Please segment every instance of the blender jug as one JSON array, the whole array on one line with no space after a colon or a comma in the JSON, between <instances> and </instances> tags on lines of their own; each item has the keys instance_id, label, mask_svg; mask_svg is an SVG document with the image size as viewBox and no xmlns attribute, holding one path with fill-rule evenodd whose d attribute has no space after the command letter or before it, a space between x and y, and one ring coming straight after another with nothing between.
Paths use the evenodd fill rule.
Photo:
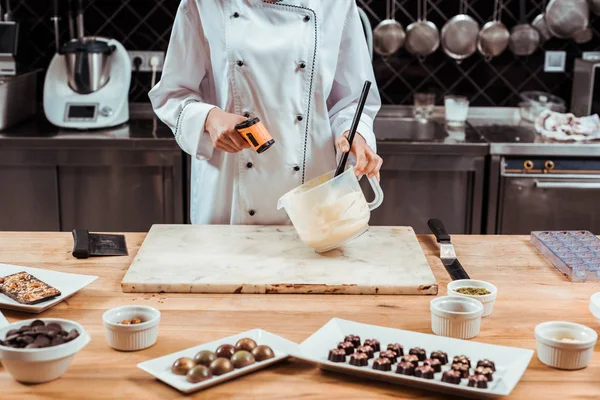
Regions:
<instances>
[{"instance_id":1,"label":"blender jug","mask_svg":"<svg viewBox=\"0 0 600 400\"><path fill-rule=\"evenodd\" d=\"M284 208L301 239L305 244L320 253L332 250L356 238L367 231L371 211L379 207L383 201L383 192L376 178L368 178L376 197L371 204L367 202L354 172L355 168L351 167L335 178L335 171L331 171L304 184L289 192L280 198L278 204L278 209Z\"/></svg>"}]
</instances>

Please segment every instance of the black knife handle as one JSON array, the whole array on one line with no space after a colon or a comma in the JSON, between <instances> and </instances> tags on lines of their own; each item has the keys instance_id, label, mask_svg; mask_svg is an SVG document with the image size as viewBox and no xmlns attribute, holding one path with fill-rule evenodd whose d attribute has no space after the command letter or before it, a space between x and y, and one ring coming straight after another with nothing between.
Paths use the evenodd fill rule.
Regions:
<instances>
[{"instance_id":1,"label":"black knife handle","mask_svg":"<svg viewBox=\"0 0 600 400\"><path fill-rule=\"evenodd\" d=\"M438 243L443 241L450 242L451 238L447 232L441 220L433 218L428 221L428 225L430 229L435 236Z\"/></svg>"},{"instance_id":2,"label":"black knife handle","mask_svg":"<svg viewBox=\"0 0 600 400\"><path fill-rule=\"evenodd\" d=\"M72 232L74 240L74 245L73 249L72 254L75 258L82 259L89 258L90 254L89 243L89 231L84 229L74 229Z\"/></svg>"}]
</instances>

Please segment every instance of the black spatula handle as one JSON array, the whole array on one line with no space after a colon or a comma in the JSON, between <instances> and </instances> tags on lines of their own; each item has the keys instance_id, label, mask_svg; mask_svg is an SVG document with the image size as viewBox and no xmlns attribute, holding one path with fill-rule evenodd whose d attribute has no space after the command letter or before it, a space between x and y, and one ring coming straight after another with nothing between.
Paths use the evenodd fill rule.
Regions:
<instances>
[{"instance_id":1,"label":"black spatula handle","mask_svg":"<svg viewBox=\"0 0 600 400\"><path fill-rule=\"evenodd\" d=\"M74 241L74 245L73 249L72 254L75 258L82 259L89 258L90 254L89 243L89 231L84 229L76 229L72 231Z\"/></svg>"},{"instance_id":2,"label":"black spatula handle","mask_svg":"<svg viewBox=\"0 0 600 400\"><path fill-rule=\"evenodd\" d=\"M435 236L438 243L443 242L450 242L451 238L447 232L445 227L441 220L433 218L428 221L428 225L432 232Z\"/></svg>"}]
</instances>

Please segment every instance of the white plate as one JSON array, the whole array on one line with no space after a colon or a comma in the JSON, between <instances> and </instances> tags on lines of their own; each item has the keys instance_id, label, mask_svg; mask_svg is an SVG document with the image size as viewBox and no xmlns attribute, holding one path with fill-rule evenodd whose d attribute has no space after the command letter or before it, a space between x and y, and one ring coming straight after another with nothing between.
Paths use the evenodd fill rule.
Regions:
<instances>
[{"instance_id":1,"label":"white plate","mask_svg":"<svg viewBox=\"0 0 600 400\"><path fill-rule=\"evenodd\" d=\"M527 367L533 354L533 350L493 345L414 332L365 324L334 318L300 344L300 353L293 353L294 357L316 363L323 369L399 384L445 393L478 398L490 398L509 395L520 379ZM441 373L436 373L434 380L429 380L396 374L394 364L391 372L373 371L371 358L368 367L356 367L346 363L335 363L328 361L328 352L347 336L351 334L359 335L362 341L373 338L379 340L383 350L390 343L398 343L404 346L405 355L412 347L423 347L428 355L433 351L440 350L448 353L449 363L456 355L465 355L471 359L473 366L481 359L488 359L495 362L496 368L494 379L486 390L468 387L466 378L458 385L441 382ZM441 371L449 370L449 365L445 365Z\"/></svg>"},{"instance_id":2,"label":"white plate","mask_svg":"<svg viewBox=\"0 0 600 400\"><path fill-rule=\"evenodd\" d=\"M238 377L244 375L254 372L285 359L292 353L298 353L298 344L263 330L259 329L252 330L177 352L138 364L137 366L141 369L167 384L184 393L190 393L210 387ZM214 352L221 344L230 344L234 345L240 338L251 338L259 345L267 345L274 351L275 357L266 361L258 362L250 366L241 369L237 369L230 373L219 376L215 376L206 381L194 384L187 381L185 376L176 375L171 372L171 366L178 358L185 357L193 358L195 354L202 350L209 350Z\"/></svg>"},{"instance_id":3,"label":"white plate","mask_svg":"<svg viewBox=\"0 0 600 400\"><path fill-rule=\"evenodd\" d=\"M33 305L23 305L7 296L0 293L0 308L5 309L30 313L40 313L68 298L97 279L97 276L74 274L58 272L48 270L5 264L0 264L0 277L1 277L24 271L34 276L40 280L54 287L60 291L61 295L57 297L41 303Z\"/></svg>"}]
</instances>

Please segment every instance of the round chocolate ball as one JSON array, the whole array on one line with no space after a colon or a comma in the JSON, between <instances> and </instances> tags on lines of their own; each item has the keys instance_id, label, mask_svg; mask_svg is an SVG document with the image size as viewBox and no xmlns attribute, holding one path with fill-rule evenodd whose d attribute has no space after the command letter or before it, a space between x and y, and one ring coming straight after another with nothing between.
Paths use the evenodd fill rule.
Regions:
<instances>
[{"instance_id":1,"label":"round chocolate ball","mask_svg":"<svg viewBox=\"0 0 600 400\"><path fill-rule=\"evenodd\" d=\"M252 355L254 356L255 360L259 362L276 357L273 351L270 347L263 345L261 345L256 347L256 348L252 350Z\"/></svg>"},{"instance_id":2,"label":"round chocolate ball","mask_svg":"<svg viewBox=\"0 0 600 400\"><path fill-rule=\"evenodd\" d=\"M235 346L237 351L244 350L250 353L254 348L258 347L257 346L256 342L252 339L248 338L243 338L238 341Z\"/></svg>"},{"instance_id":3,"label":"round chocolate ball","mask_svg":"<svg viewBox=\"0 0 600 400\"><path fill-rule=\"evenodd\" d=\"M195 355L194 360L197 365L200 365L209 366L211 362L215 360L217 358L216 354L212 352L207 350L204 350L199 352Z\"/></svg>"},{"instance_id":4,"label":"round chocolate ball","mask_svg":"<svg viewBox=\"0 0 600 400\"><path fill-rule=\"evenodd\" d=\"M253 355L249 352L245 350L241 350L234 353L230 360L234 367L235 368L242 368L250 365L254 363L255 363L255 359Z\"/></svg>"},{"instance_id":5,"label":"round chocolate ball","mask_svg":"<svg viewBox=\"0 0 600 400\"><path fill-rule=\"evenodd\" d=\"M233 371L234 367L230 360L226 358L218 358L211 362L211 363L209 367L213 375L219 376L227 373Z\"/></svg>"},{"instance_id":6,"label":"round chocolate ball","mask_svg":"<svg viewBox=\"0 0 600 400\"><path fill-rule=\"evenodd\" d=\"M172 373L176 374L177 375L187 375L187 373L195 366L195 362L192 359L185 357L176 360L173 364L171 369Z\"/></svg>"},{"instance_id":7,"label":"round chocolate ball","mask_svg":"<svg viewBox=\"0 0 600 400\"><path fill-rule=\"evenodd\" d=\"M223 358L230 359L233 354L234 354L236 350L235 346L234 346L230 344L225 344L218 347L215 353L218 359L219 358Z\"/></svg>"},{"instance_id":8,"label":"round chocolate ball","mask_svg":"<svg viewBox=\"0 0 600 400\"><path fill-rule=\"evenodd\" d=\"M212 376L212 372L207 366L203 365L197 365L188 371L186 378L188 382L193 383L198 383L210 379Z\"/></svg>"}]
</instances>

